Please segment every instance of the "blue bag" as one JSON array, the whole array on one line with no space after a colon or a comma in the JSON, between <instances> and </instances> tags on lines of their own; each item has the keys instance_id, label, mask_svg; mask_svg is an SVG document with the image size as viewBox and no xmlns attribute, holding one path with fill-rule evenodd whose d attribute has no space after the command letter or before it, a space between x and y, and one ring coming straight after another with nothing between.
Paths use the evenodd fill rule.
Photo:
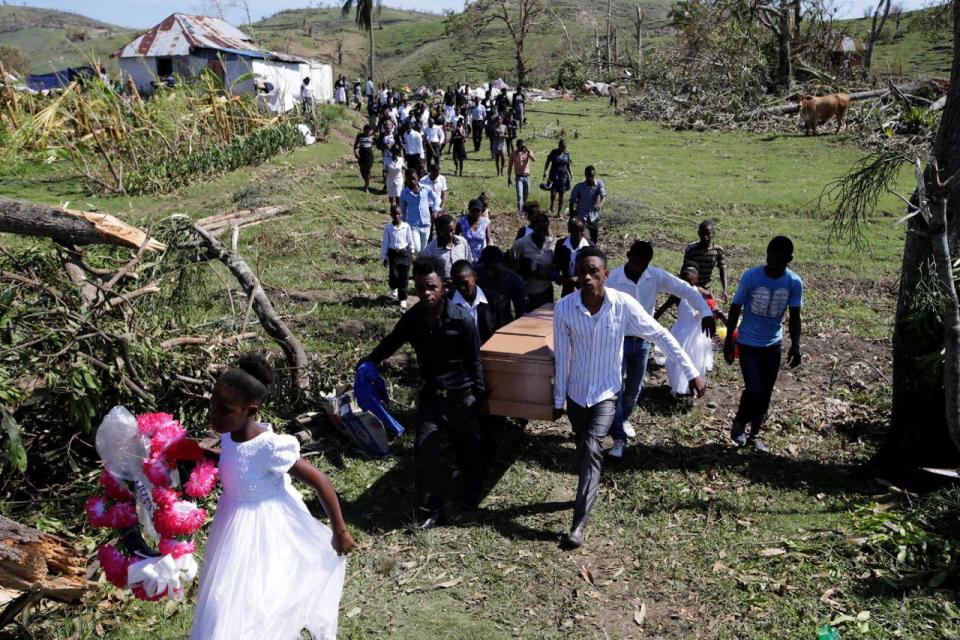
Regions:
<instances>
[{"instance_id":1,"label":"blue bag","mask_svg":"<svg viewBox=\"0 0 960 640\"><path fill-rule=\"evenodd\" d=\"M379 373L375 362L365 361L358 366L355 376L354 387L354 395L360 408L375 415L385 427L389 427L397 436L404 434L405 430L395 418L388 412L384 406L388 399L388 395L385 383Z\"/></svg>"}]
</instances>

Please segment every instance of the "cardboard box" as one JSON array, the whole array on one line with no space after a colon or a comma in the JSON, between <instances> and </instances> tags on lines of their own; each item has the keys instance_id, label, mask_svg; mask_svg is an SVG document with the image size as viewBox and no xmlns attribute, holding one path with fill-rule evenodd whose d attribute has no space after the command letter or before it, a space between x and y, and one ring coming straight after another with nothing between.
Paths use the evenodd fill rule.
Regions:
<instances>
[{"instance_id":1,"label":"cardboard box","mask_svg":"<svg viewBox=\"0 0 960 640\"><path fill-rule=\"evenodd\" d=\"M488 400L489 412L494 415L534 420L553 421L553 391L554 361L553 336L553 305L545 305L535 311L520 318L502 328L480 347L486 386L490 393Z\"/></svg>"},{"instance_id":2,"label":"cardboard box","mask_svg":"<svg viewBox=\"0 0 960 640\"><path fill-rule=\"evenodd\" d=\"M333 393L324 395L320 399L321 406L335 428L352 441L363 451L373 456L382 457L389 453L389 443L387 435L381 422L373 413L363 410L357 405L351 385L344 385L335 388Z\"/></svg>"}]
</instances>

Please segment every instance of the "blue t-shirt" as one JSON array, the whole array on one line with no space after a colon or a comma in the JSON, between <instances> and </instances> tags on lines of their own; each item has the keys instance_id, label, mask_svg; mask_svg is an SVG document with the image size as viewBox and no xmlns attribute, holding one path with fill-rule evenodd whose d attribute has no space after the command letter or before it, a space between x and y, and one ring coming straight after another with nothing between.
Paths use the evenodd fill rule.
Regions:
<instances>
[{"instance_id":1,"label":"blue t-shirt","mask_svg":"<svg viewBox=\"0 0 960 640\"><path fill-rule=\"evenodd\" d=\"M801 278L788 268L780 278L771 278L766 274L764 266L758 266L747 271L743 274L732 302L742 306L742 321L739 328L738 343L756 347L766 347L775 345L783 341L783 318L787 308L800 308L802 304L803 286Z\"/></svg>"}]
</instances>

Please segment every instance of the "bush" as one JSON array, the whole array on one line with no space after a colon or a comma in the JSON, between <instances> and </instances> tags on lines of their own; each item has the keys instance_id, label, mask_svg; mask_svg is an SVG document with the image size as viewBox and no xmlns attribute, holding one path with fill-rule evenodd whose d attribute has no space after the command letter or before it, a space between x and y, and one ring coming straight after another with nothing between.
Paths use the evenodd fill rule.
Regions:
<instances>
[{"instance_id":1,"label":"bush","mask_svg":"<svg viewBox=\"0 0 960 640\"><path fill-rule=\"evenodd\" d=\"M579 57L572 57L568 56L563 59L559 65L556 86L560 89L575 90L580 88L587 81L587 67L583 59Z\"/></svg>"},{"instance_id":2,"label":"bush","mask_svg":"<svg viewBox=\"0 0 960 640\"><path fill-rule=\"evenodd\" d=\"M303 137L294 123L287 122L270 127L258 129L246 136L236 138L225 147L213 146L194 152L184 157L172 157L163 162L154 164L126 176L127 193L138 194L183 187L200 178L227 172L246 166L258 164L281 152L291 150L304 144Z\"/></svg>"}]
</instances>

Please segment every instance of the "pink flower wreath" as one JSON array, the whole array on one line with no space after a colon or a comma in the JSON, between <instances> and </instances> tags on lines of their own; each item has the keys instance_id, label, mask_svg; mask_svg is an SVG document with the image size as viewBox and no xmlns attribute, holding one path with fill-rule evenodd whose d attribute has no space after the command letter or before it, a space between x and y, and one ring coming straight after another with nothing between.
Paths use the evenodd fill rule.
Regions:
<instances>
[{"instance_id":1,"label":"pink flower wreath","mask_svg":"<svg viewBox=\"0 0 960 640\"><path fill-rule=\"evenodd\" d=\"M192 537L205 523L208 513L191 501L183 499L181 491L173 487L173 473L179 461L195 461L192 471L182 488L190 498L204 498L214 490L219 472L213 461L205 458L198 444L187 436L187 431L170 415L163 412L137 415L137 430L145 442L149 441L148 454L141 467L147 483L142 483L149 497L140 495L142 511L152 515L151 522L159 538L158 551L163 560L170 557L176 567L194 567L184 570L186 582L192 578L196 568L192 556L196 547ZM127 484L104 469L99 477L103 494L92 495L86 502L86 511L92 527L125 530L140 525L136 497ZM99 547L97 555L107 581L120 588L130 588L136 597L145 600L158 600L165 596L175 599L183 598L179 580L150 584L129 574L128 569L146 558L128 555L109 542Z\"/></svg>"}]
</instances>

